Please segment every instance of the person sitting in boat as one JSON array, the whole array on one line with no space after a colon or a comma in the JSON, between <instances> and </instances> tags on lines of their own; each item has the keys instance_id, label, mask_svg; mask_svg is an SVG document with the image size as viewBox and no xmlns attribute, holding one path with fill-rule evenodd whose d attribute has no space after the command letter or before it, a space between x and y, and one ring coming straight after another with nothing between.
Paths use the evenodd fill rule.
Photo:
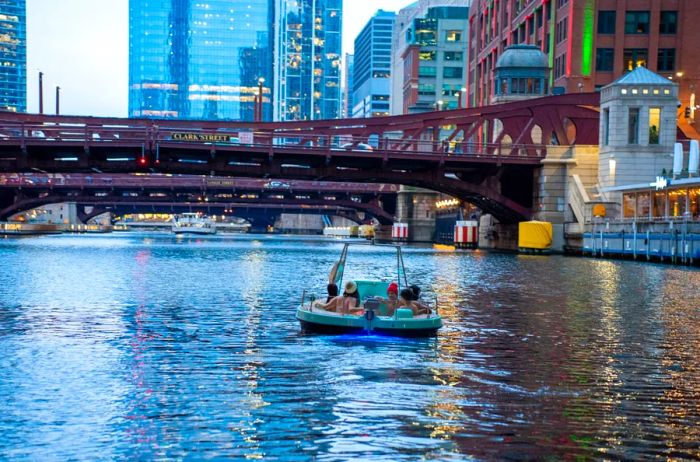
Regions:
<instances>
[{"instance_id":1,"label":"person sitting in boat","mask_svg":"<svg viewBox=\"0 0 700 462\"><path fill-rule=\"evenodd\" d=\"M431 312L430 308L423 304L419 302L413 300L414 292L410 289L407 288L402 290L399 295L399 308L408 308L412 310L414 317L422 314L428 314Z\"/></svg>"},{"instance_id":2,"label":"person sitting in boat","mask_svg":"<svg viewBox=\"0 0 700 462\"><path fill-rule=\"evenodd\" d=\"M387 299L382 299L379 301L386 306L386 316L393 316L395 310L399 307L398 288L398 284L395 282L391 282L387 289Z\"/></svg>"},{"instance_id":3,"label":"person sitting in boat","mask_svg":"<svg viewBox=\"0 0 700 462\"><path fill-rule=\"evenodd\" d=\"M421 291L420 287L414 284L408 287L412 291L413 296L411 301L419 310L422 313L428 314L432 312L429 306L428 306L419 301Z\"/></svg>"},{"instance_id":4,"label":"person sitting in boat","mask_svg":"<svg viewBox=\"0 0 700 462\"><path fill-rule=\"evenodd\" d=\"M357 284L353 281L348 281L345 285L345 290L342 296L346 298L345 299L343 306L345 313L356 314L361 314L363 310L360 307L360 296L357 289Z\"/></svg>"},{"instance_id":5,"label":"person sitting in boat","mask_svg":"<svg viewBox=\"0 0 700 462\"><path fill-rule=\"evenodd\" d=\"M324 304L318 300L314 302L315 307L329 311L345 314L358 314L359 301L359 296L357 292L357 284L353 281L348 281L345 285L345 290L343 294L332 298ZM361 314L361 308L359 311Z\"/></svg>"},{"instance_id":6,"label":"person sitting in boat","mask_svg":"<svg viewBox=\"0 0 700 462\"><path fill-rule=\"evenodd\" d=\"M336 284L331 282L327 286L327 291L328 295L326 301L326 303L330 302L333 298L338 296L338 288Z\"/></svg>"}]
</instances>

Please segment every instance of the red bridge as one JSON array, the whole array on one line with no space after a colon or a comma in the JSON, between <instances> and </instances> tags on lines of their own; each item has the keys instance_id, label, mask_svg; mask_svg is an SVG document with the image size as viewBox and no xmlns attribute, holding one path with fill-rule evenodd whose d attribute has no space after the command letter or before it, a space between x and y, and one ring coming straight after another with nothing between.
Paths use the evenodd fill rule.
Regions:
<instances>
[{"instance_id":1,"label":"red bridge","mask_svg":"<svg viewBox=\"0 0 700 462\"><path fill-rule=\"evenodd\" d=\"M377 118L268 123L221 122L52 116L0 113L0 170L8 172L128 172L198 174L265 178L386 183L412 185L446 193L472 203L503 221L515 221L531 217L534 172L545 156L547 145L598 144L598 93L581 93L549 97L485 107Z\"/></svg>"},{"instance_id":2,"label":"red bridge","mask_svg":"<svg viewBox=\"0 0 700 462\"><path fill-rule=\"evenodd\" d=\"M52 203L71 201L77 203L79 218L84 222L106 211L118 214L149 211L156 212L201 211L210 214L250 214L252 210L279 213L319 213L342 216L357 222L362 221L357 211L376 219L384 225L393 223L398 185L365 183L339 183L320 181L278 180L197 176L189 175L78 174L0 173L0 197L11 198L11 204L0 210L0 220L4 220L16 213ZM84 212L85 207L90 207L90 212Z\"/></svg>"}]
</instances>

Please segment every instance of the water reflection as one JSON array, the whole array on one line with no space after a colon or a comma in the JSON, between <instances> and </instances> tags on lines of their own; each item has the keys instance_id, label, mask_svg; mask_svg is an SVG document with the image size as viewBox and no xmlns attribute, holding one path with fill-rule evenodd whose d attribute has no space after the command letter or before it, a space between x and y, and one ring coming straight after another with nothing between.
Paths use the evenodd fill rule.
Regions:
<instances>
[{"instance_id":1,"label":"water reflection","mask_svg":"<svg viewBox=\"0 0 700 462\"><path fill-rule=\"evenodd\" d=\"M342 248L338 242L246 236L181 239L156 234L78 237L64 236L0 241L0 257L7 267L23 270L0 272L0 422L0 454L10 459L91 458L175 459L189 457L308 460L524 459L599 459L698 458L700 411L700 309L700 271L629 262L435 251L428 248L407 248L405 257L410 283L419 283L427 300L437 296L446 325L437 338L417 340L368 336L302 336L293 314L304 287L323 295L328 272ZM396 278L395 258L391 250L367 246L349 262L348 279L377 275L389 281Z\"/></svg>"}]
</instances>

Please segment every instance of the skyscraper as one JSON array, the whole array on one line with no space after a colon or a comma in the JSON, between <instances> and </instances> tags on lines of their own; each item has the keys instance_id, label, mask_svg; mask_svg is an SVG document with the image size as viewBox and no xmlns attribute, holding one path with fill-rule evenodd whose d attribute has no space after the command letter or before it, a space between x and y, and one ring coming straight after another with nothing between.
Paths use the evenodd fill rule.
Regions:
<instances>
[{"instance_id":1,"label":"skyscraper","mask_svg":"<svg viewBox=\"0 0 700 462\"><path fill-rule=\"evenodd\" d=\"M429 8L441 6L447 6L468 7L472 0L418 0L413 3L400 10L396 16L392 37L391 97L391 115L404 114L404 87L406 83L404 54L413 39L414 19L426 17Z\"/></svg>"},{"instance_id":2,"label":"skyscraper","mask_svg":"<svg viewBox=\"0 0 700 462\"><path fill-rule=\"evenodd\" d=\"M396 16L394 12L379 10L369 21L357 37L354 45L355 55L353 78L353 92L352 99L354 104L351 115L353 117L367 117L389 115L391 60L391 42L393 25Z\"/></svg>"},{"instance_id":3,"label":"skyscraper","mask_svg":"<svg viewBox=\"0 0 700 462\"><path fill-rule=\"evenodd\" d=\"M0 110L6 110L20 112L26 112L26 7L25 0L0 0Z\"/></svg>"},{"instance_id":4,"label":"skyscraper","mask_svg":"<svg viewBox=\"0 0 700 462\"><path fill-rule=\"evenodd\" d=\"M406 46L401 55L403 66L403 113L410 113L459 108L462 103L462 89L464 85L464 71L466 59L466 40L468 29L468 7L448 6L429 7L424 17L413 18L411 27L407 28Z\"/></svg>"},{"instance_id":5,"label":"skyscraper","mask_svg":"<svg viewBox=\"0 0 700 462\"><path fill-rule=\"evenodd\" d=\"M279 27L276 40L277 47L275 73L275 120L306 120L339 118L341 111L341 46L342 0L279 0L276 23Z\"/></svg>"},{"instance_id":6,"label":"skyscraper","mask_svg":"<svg viewBox=\"0 0 700 462\"><path fill-rule=\"evenodd\" d=\"M345 53L345 79L343 99L343 110L342 117L352 117L352 109L354 105L353 100L353 84L354 62L354 54Z\"/></svg>"},{"instance_id":7,"label":"skyscraper","mask_svg":"<svg viewBox=\"0 0 700 462\"><path fill-rule=\"evenodd\" d=\"M129 57L129 117L164 117L213 120L218 119L253 120L259 79L263 78L263 120L271 120L272 115L273 41L274 0L249 0L245 2L235 2L228 0L159 0L129 0L130 30Z\"/></svg>"}]
</instances>

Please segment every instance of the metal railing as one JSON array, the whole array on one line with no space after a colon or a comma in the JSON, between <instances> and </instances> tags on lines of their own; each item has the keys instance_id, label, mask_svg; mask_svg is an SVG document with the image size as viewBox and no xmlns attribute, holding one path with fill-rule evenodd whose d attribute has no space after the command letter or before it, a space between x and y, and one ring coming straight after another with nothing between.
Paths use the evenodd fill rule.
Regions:
<instances>
[{"instance_id":1,"label":"metal railing","mask_svg":"<svg viewBox=\"0 0 700 462\"><path fill-rule=\"evenodd\" d=\"M236 149L242 147L281 150L300 150L323 153L346 152L370 154L377 152L400 156L416 154L458 158L463 157L496 158L529 158L538 159L546 157L548 145L537 144L477 143L463 141L403 138L375 137L340 132L332 135L316 135L283 131L250 131L234 128L204 128L178 127L175 121L166 126L156 124L127 126L123 125L66 123L35 123L2 121L0 125L0 145L22 145L79 144L87 147L114 145L137 147L150 151L159 146L189 146L193 148L209 147L213 149Z\"/></svg>"}]
</instances>

